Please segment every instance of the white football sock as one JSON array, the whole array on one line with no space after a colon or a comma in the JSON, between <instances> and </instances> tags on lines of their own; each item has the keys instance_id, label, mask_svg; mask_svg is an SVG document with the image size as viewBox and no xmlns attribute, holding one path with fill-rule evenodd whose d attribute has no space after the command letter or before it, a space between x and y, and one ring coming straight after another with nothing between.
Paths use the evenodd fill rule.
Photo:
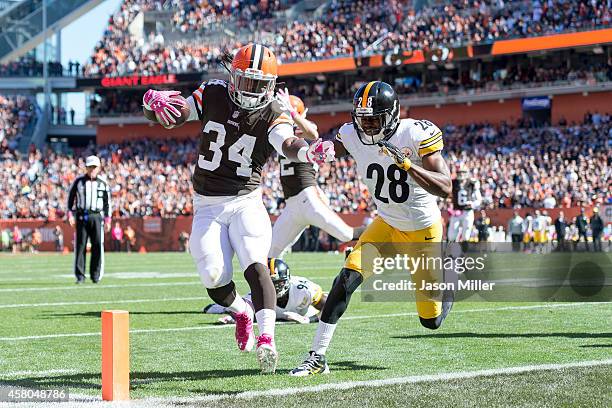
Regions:
<instances>
[{"instance_id":1,"label":"white football sock","mask_svg":"<svg viewBox=\"0 0 612 408\"><path fill-rule=\"evenodd\" d=\"M319 321L315 335L313 341L311 350L318 354L324 355L330 343L337 325L333 324L326 323L322 321Z\"/></svg>"},{"instance_id":2,"label":"white football sock","mask_svg":"<svg viewBox=\"0 0 612 408\"><path fill-rule=\"evenodd\" d=\"M231 312L236 313L242 313L247 312L251 318L252 319L253 318L251 309L248 305L244 300L244 299L237 294L235 299L226 309Z\"/></svg>"},{"instance_id":3,"label":"white football sock","mask_svg":"<svg viewBox=\"0 0 612 408\"><path fill-rule=\"evenodd\" d=\"M271 309L262 309L255 313L255 314L259 330L259 335L265 334L269 335L273 340L274 336L274 332L276 316L276 312Z\"/></svg>"}]
</instances>

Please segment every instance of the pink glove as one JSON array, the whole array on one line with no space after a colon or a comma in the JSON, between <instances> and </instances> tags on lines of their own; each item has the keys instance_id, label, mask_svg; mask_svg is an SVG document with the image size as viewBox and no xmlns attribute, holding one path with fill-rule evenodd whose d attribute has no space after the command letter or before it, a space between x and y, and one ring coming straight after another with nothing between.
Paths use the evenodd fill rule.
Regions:
<instances>
[{"instance_id":1,"label":"pink glove","mask_svg":"<svg viewBox=\"0 0 612 408\"><path fill-rule=\"evenodd\" d=\"M330 162L335 159L335 155L334 146L332 141L323 141L320 139L318 139L310 145L306 154L307 161L311 163L319 163Z\"/></svg>"},{"instance_id":2,"label":"pink glove","mask_svg":"<svg viewBox=\"0 0 612 408\"><path fill-rule=\"evenodd\" d=\"M150 89L143 95L143 104L145 108L156 113L156 115L163 123L161 124L167 127L176 123L176 118L180 118L181 114L179 109L187 106L183 99L171 98L174 96L180 95L180 91L158 91Z\"/></svg>"}]
</instances>

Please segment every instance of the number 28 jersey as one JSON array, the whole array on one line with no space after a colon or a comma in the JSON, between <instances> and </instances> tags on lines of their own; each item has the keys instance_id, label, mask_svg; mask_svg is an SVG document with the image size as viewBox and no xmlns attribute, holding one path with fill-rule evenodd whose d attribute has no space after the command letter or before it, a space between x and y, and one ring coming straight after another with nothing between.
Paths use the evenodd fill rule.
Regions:
<instances>
[{"instance_id":1,"label":"number 28 jersey","mask_svg":"<svg viewBox=\"0 0 612 408\"><path fill-rule=\"evenodd\" d=\"M272 111L270 104L260 109L253 111L241 109L231 101L227 88L227 82L220 80L211 80L201 84L199 88L191 94L196 108L197 116L202 125L202 132L200 136L198 160L192 178L194 189L198 194L206 196L235 196L247 194L260 186L262 169L268 158L274 150L270 138L271 131L278 125L289 126L288 131L292 134L292 120L286 115L280 115Z\"/></svg>"},{"instance_id":2,"label":"number 28 jersey","mask_svg":"<svg viewBox=\"0 0 612 408\"><path fill-rule=\"evenodd\" d=\"M413 231L427 228L439 220L441 216L437 203L437 198L418 185L406 171L401 169L394 163L393 159L382 153L381 148L376 145L364 145L360 140L352 123L346 123L340 129L336 137L344 146L349 154L355 159L358 173L366 185L376 205L379 214L385 222L401 231ZM429 154L442 150L443 146L442 132L437 126L426 120L402 119L395 134L389 138L390 142L399 148L414 164L422 166L422 157Z\"/></svg>"}]
</instances>

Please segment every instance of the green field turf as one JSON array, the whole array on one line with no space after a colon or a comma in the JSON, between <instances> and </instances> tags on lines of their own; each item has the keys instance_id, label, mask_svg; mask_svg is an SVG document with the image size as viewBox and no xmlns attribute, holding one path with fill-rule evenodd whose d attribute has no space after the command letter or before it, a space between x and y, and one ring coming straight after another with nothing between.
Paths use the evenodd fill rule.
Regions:
<instances>
[{"instance_id":1,"label":"green field turf","mask_svg":"<svg viewBox=\"0 0 612 408\"><path fill-rule=\"evenodd\" d=\"M131 313L131 397L148 406L284 406L308 405L329 406L612 406L612 303L515 303L459 302L441 328L434 332L421 327L411 303L365 303L357 293L339 327L328 353L331 375L305 379L291 378L285 373L301 362L310 345L316 325L287 324L278 326L276 339L281 357L277 375L260 376L254 353L240 354L235 345L232 327L215 325L217 316L203 315L200 309L209 302L188 254L167 253L159 254L106 254L106 273L100 285L74 285L71 255L0 255L0 384L27 387L66 387L79 396L100 396L100 310L121 308ZM286 257L293 274L310 278L328 290L343 261L342 255L297 253ZM535 367L508 373L503 368L550 365L546 371ZM282 390L256 398L243 392L272 390ZM236 273L238 289L245 294L246 284L240 273ZM318 385L338 384L346 389L316 390ZM399 378L396 384L376 383L372 381ZM595 362L574 368L572 363ZM310 392L298 392L302 387L312 387ZM464 373L492 369L481 374Z\"/></svg>"}]
</instances>

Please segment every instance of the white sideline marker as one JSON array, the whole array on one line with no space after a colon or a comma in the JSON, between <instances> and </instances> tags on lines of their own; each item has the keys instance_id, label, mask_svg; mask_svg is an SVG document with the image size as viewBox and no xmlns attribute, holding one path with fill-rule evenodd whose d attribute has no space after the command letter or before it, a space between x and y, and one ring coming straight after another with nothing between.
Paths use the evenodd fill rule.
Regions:
<instances>
[{"instance_id":1,"label":"white sideline marker","mask_svg":"<svg viewBox=\"0 0 612 408\"><path fill-rule=\"evenodd\" d=\"M456 314L494 312L500 311L523 310L551 308L577 307L587 305L595 306L602 305L610 305L610 302L592 303L584 302L578 303L562 303L538 305L516 306L511 306L495 308L482 308L476 309L456 310L450 313ZM86 332L84 333L69 333L42 335L15 337L0 337L0 342L36 340L70 337L83 337L100 336L101 332ZM233 325L210 325L208 326L200 326L153 329L140 329L130 330L130 334L154 333L171 332L193 331L222 329L230 327L233 328ZM417 312L407 312L402 313L375 315L359 315L343 317L343 320L358 320L376 318L382 319L387 318L411 316L416 316Z\"/></svg>"}]
</instances>

